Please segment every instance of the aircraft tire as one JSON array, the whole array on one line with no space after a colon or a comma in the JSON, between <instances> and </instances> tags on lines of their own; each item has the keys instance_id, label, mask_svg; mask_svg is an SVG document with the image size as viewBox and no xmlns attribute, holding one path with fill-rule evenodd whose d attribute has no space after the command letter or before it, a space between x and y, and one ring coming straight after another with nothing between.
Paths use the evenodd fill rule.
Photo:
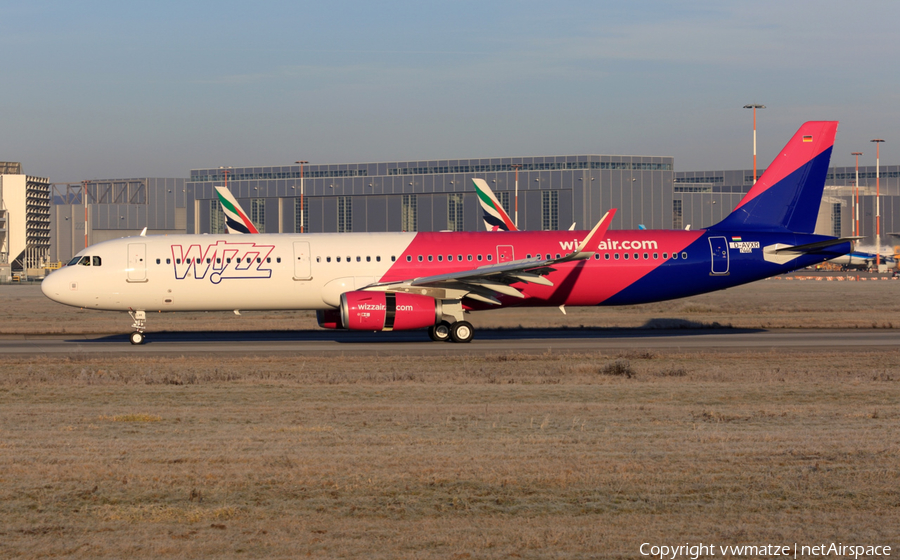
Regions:
<instances>
[{"instance_id":1,"label":"aircraft tire","mask_svg":"<svg viewBox=\"0 0 900 560\"><path fill-rule=\"evenodd\" d=\"M450 332L450 337L453 342L462 343L469 343L474 337L474 327L469 323L465 321L458 321L452 325Z\"/></svg>"},{"instance_id":2,"label":"aircraft tire","mask_svg":"<svg viewBox=\"0 0 900 560\"><path fill-rule=\"evenodd\" d=\"M144 334L138 331L135 331L130 334L129 338L132 345L139 345L143 344L145 338Z\"/></svg>"},{"instance_id":3,"label":"aircraft tire","mask_svg":"<svg viewBox=\"0 0 900 560\"><path fill-rule=\"evenodd\" d=\"M428 328L428 333L431 340L438 342L442 342L450 340L451 325L445 321Z\"/></svg>"}]
</instances>

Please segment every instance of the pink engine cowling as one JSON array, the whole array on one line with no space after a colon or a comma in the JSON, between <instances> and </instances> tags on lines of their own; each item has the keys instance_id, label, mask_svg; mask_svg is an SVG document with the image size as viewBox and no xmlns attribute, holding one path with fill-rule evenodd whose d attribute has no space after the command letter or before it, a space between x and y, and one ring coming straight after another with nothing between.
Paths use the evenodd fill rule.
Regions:
<instances>
[{"instance_id":1,"label":"pink engine cowling","mask_svg":"<svg viewBox=\"0 0 900 560\"><path fill-rule=\"evenodd\" d=\"M343 327L354 330L384 331L421 329L438 324L442 319L442 309L441 302L431 297L415 294L360 291L342 293L340 312Z\"/></svg>"}]
</instances>

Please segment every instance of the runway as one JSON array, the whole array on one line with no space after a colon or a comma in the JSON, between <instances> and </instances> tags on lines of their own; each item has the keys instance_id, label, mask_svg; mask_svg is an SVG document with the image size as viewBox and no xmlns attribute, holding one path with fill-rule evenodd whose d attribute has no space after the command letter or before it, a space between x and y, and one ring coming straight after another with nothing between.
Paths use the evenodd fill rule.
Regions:
<instances>
[{"instance_id":1,"label":"runway","mask_svg":"<svg viewBox=\"0 0 900 560\"><path fill-rule=\"evenodd\" d=\"M367 332L336 332L316 330L280 332L219 332L215 333L175 332L148 333L145 345L132 346L125 335L0 335L0 355L107 354L164 355L253 354L295 353L307 355L387 354L414 355L525 353L614 351L622 350L713 351L759 351L788 352L793 350L884 351L900 348L900 329L718 329L714 330L694 329L662 330L632 329L530 329L488 330L477 331L475 340L468 344L438 343L430 341L424 332L371 333Z\"/></svg>"}]
</instances>

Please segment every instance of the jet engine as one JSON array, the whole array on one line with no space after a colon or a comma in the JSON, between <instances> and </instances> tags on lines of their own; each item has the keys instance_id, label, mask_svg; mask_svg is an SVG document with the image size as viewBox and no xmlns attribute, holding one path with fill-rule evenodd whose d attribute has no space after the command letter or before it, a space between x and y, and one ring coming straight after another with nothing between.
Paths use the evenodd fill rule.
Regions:
<instances>
[{"instance_id":1,"label":"jet engine","mask_svg":"<svg viewBox=\"0 0 900 560\"><path fill-rule=\"evenodd\" d=\"M415 294L366 291L354 291L341 294L340 314L342 327L354 330L382 331L419 329L429 327L440 323L443 317L441 302L431 297Z\"/></svg>"},{"instance_id":2,"label":"jet engine","mask_svg":"<svg viewBox=\"0 0 900 560\"><path fill-rule=\"evenodd\" d=\"M318 325L323 328L332 329L345 329L341 321L341 314L339 309L329 309L327 310L317 310L316 314Z\"/></svg>"}]
</instances>

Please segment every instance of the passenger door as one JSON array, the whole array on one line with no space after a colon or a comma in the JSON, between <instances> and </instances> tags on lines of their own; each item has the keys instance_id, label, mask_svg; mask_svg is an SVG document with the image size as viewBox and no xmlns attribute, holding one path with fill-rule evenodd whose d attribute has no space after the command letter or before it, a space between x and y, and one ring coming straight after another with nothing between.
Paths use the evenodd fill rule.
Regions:
<instances>
[{"instance_id":1,"label":"passenger door","mask_svg":"<svg viewBox=\"0 0 900 560\"><path fill-rule=\"evenodd\" d=\"M146 271L146 245L143 243L129 243L127 246L127 282L147 282Z\"/></svg>"},{"instance_id":2,"label":"passenger door","mask_svg":"<svg viewBox=\"0 0 900 560\"><path fill-rule=\"evenodd\" d=\"M308 241L296 241L293 243L294 263L294 274L293 279L299 281L309 280L312 278L311 271L311 267L310 246Z\"/></svg>"},{"instance_id":3,"label":"passenger door","mask_svg":"<svg viewBox=\"0 0 900 560\"><path fill-rule=\"evenodd\" d=\"M725 237L718 236L709 238L709 242L711 251L711 275L725 275L729 274L729 257L728 244Z\"/></svg>"}]
</instances>

